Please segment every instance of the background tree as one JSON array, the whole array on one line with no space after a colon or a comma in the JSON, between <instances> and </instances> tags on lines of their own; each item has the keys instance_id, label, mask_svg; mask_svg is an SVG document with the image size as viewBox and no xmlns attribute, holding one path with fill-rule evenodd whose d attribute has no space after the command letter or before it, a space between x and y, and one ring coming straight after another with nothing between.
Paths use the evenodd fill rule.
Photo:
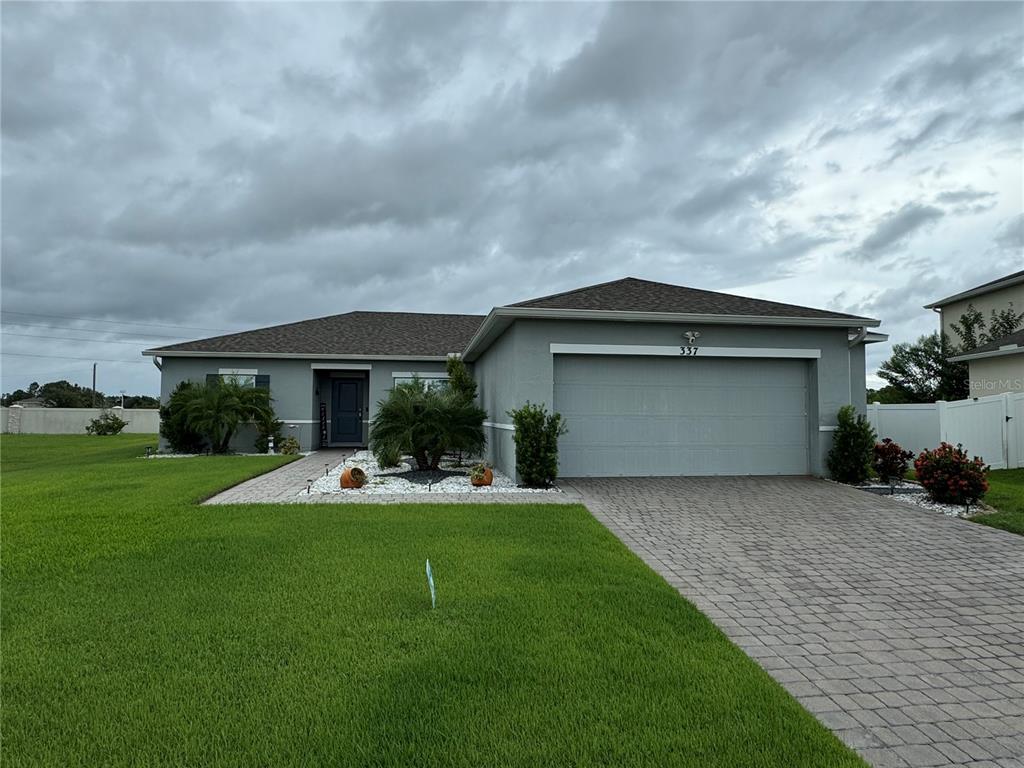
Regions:
<instances>
[{"instance_id":1,"label":"background tree","mask_svg":"<svg viewBox=\"0 0 1024 768\"><path fill-rule=\"evenodd\" d=\"M69 408L89 408L105 404L105 396L100 392L95 392L90 388L77 385L64 380L50 382L41 386L38 391L38 396L43 398L46 407Z\"/></svg>"},{"instance_id":2,"label":"background tree","mask_svg":"<svg viewBox=\"0 0 1024 768\"><path fill-rule=\"evenodd\" d=\"M908 403L913 401L908 400L906 394L890 384L879 389L867 389L866 394L866 403L895 404Z\"/></svg>"},{"instance_id":3,"label":"background tree","mask_svg":"<svg viewBox=\"0 0 1024 768\"><path fill-rule=\"evenodd\" d=\"M927 403L939 400L959 400L969 397L969 382L967 365L963 363L952 363L947 359L957 352L944 334L935 333L920 337L915 344L903 343L894 345L891 357L880 365L878 375L910 403Z\"/></svg>"},{"instance_id":4,"label":"background tree","mask_svg":"<svg viewBox=\"0 0 1024 768\"><path fill-rule=\"evenodd\" d=\"M1024 323L1024 312L1018 312L1013 308L1013 303L1009 302L1007 308L1000 310L992 309L987 325L983 314L971 303L952 328L959 339L959 345L954 351L967 352L979 346L1004 337L1020 329Z\"/></svg>"},{"instance_id":5,"label":"background tree","mask_svg":"<svg viewBox=\"0 0 1024 768\"><path fill-rule=\"evenodd\" d=\"M36 397L43 397L45 407L70 407L74 408L109 407L121 405L121 396L108 396L99 391L95 392L95 404L92 389L73 384L65 380L59 380L41 385L37 382L32 382L27 389L17 389L0 397L0 404L6 407L23 400ZM159 408L159 398L145 395L124 395L124 408Z\"/></svg>"},{"instance_id":6,"label":"background tree","mask_svg":"<svg viewBox=\"0 0 1024 768\"><path fill-rule=\"evenodd\" d=\"M1008 308L1001 311L992 310L987 333L988 338L983 343L1000 339L1020 329L1024 323L1024 312L1019 313L1015 311L1011 301Z\"/></svg>"},{"instance_id":7,"label":"background tree","mask_svg":"<svg viewBox=\"0 0 1024 768\"><path fill-rule=\"evenodd\" d=\"M952 325L952 329L959 339L958 350L971 350L986 342L985 335L985 322L983 314L975 308L973 304L969 304L956 323Z\"/></svg>"},{"instance_id":8,"label":"background tree","mask_svg":"<svg viewBox=\"0 0 1024 768\"><path fill-rule=\"evenodd\" d=\"M21 389L17 389L12 392L3 394L0 398L0 405L7 407L19 401L36 397L40 386L37 382L32 382L29 386L27 390Z\"/></svg>"}]
</instances>

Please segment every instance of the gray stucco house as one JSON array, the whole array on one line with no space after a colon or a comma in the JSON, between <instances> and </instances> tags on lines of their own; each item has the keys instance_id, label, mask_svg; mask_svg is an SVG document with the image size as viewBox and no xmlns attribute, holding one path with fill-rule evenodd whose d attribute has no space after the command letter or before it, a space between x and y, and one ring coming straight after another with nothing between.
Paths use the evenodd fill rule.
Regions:
<instances>
[{"instance_id":1,"label":"gray stucco house","mask_svg":"<svg viewBox=\"0 0 1024 768\"><path fill-rule=\"evenodd\" d=\"M880 321L846 314L630 278L494 308L486 316L360 311L145 350L162 372L161 399L165 402L179 381L229 375L270 390L277 412L304 449L326 446L364 446L376 406L396 382L416 376L426 380L443 379L447 356L461 354L479 383L479 402L487 411L488 457L501 471L514 475L514 442L507 411L528 402L543 403L566 416L569 432L560 442L560 471L563 476L601 476L822 474L838 409L848 403L865 410L865 345L887 338L869 330Z\"/></svg>"}]
</instances>

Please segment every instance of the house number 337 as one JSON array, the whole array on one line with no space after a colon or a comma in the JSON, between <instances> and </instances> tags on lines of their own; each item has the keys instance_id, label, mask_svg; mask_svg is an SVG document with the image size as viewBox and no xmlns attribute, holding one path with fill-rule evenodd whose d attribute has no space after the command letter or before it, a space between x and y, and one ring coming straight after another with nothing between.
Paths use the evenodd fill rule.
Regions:
<instances>
[{"instance_id":1,"label":"house number 337","mask_svg":"<svg viewBox=\"0 0 1024 768\"><path fill-rule=\"evenodd\" d=\"M693 356L697 355L699 347L694 346L680 346L681 351L681 355L686 356Z\"/></svg>"}]
</instances>

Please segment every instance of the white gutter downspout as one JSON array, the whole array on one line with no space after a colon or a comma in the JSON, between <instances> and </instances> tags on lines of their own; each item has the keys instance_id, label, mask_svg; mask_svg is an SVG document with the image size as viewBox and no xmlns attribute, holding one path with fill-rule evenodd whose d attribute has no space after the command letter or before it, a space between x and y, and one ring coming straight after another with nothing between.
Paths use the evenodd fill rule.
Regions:
<instances>
[{"instance_id":1,"label":"white gutter downspout","mask_svg":"<svg viewBox=\"0 0 1024 768\"><path fill-rule=\"evenodd\" d=\"M853 348L864 341L868 333L867 326L861 326L853 340L849 341L849 350ZM848 372L847 376L848 384L848 392L849 396L848 403L852 406L853 401L852 363L850 357L850 353L848 352L847 360L848 364Z\"/></svg>"},{"instance_id":2,"label":"white gutter downspout","mask_svg":"<svg viewBox=\"0 0 1024 768\"><path fill-rule=\"evenodd\" d=\"M153 356L151 359L154 365L158 370L162 371L162 361L158 356Z\"/></svg>"}]
</instances>

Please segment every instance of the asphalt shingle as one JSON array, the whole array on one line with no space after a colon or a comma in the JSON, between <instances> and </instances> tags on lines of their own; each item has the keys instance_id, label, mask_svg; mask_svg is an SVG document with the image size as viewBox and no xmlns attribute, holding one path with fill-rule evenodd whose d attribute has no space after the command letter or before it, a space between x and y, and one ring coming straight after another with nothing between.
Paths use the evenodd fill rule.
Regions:
<instances>
[{"instance_id":1,"label":"asphalt shingle","mask_svg":"<svg viewBox=\"0 0 1024 768\"><path fill-rule=\"evenodd\" d=\"M849 319L855 323L869 319L847 314L752 298L627 277L622 279L512 304L511 307L558 309L653 312L779 317Z\"/></svg>"},{"instance_id":2,"label":"asphalt shingle","mask_svg":"<svg viewBox=\"0 0 1024 768\"><path fill-rule=\"evenodd\" d=\"M463 351L483 320L482 316L468 315L356 311L347 313L165 346L151 351L158 352L194 352L245 353L339 355L441 356Z\"/></svg>"}]
</instances>

